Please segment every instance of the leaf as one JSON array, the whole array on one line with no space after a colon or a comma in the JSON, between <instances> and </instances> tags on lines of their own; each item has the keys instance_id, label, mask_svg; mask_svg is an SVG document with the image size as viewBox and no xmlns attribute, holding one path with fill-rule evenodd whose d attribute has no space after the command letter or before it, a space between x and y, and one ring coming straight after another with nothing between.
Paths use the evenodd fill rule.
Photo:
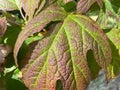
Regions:
<instances>
[{"instance_id":1,"label":"leaf","mask_svg":"<svg viewBox=\"0 0 120 90\"><path fill-rule=\"evenodd\" d=\"M4 43L8 44L8 45L12 46L13 49L14 47L14 45L16 41L17 37L21 30L21 26L14 24L12 25L7 27L7 30L3 37Z\"/></svg>"},{"instance_id":2,"label":"leaf","mask_svg":"<svg viewBox=\"0 0 120 90\"><path fill-rule=\"evenodd\" d=\"M16 57L18 53L19 49L26 38L31 35L37 32L39 32L48 24L52 21L59 21L65 18L66 17L66 13L59 7L55 4L48 7L48 8L44 10L33 19L26 25L19 35L15 45L14 52L14 56L16 64L17 64L17 57Z\"/></svg>"},{"instance_id":3,"label":"leaf","mask_svg":"<svg viewBox=\"0 0 120 90\"><path fill-rule=\"evenodd\" d=\"M15 0L16 4L19 9L19 11L22 7L22 0Z\"/></svg>"},{"instance_id":4,"label":"leaf","mask_svg":"<svg viewBox=\"0 0 120 90\"><path fill-rule=\"evenodd\" d=\"M71 2L66 3L63 7L64 7L65 11L70 12L72 12L76 10L76 2L71 1Z\"/></svg>"},{"instance_id":5,"label":"leaf","mask_svg":"<svg viewBox=\"0 0 120 90\"><path fill-rule=\"evenodd\" d=\"M26 60L27 63L22 70L23 74L23 79L27 87L31 90L55 90L57 81L61 81L62 82L63 90L86 90L87 85L90 81L91 76L87 61L86 55L88 50L93 50L96 61L100 66L104 68L108 66L111 60L111 50L106 36L97 24L87 17L82 15L77 15L71 14L66 18L62 24L63 25L59 24L53 29L52 33L45 38L40 41L34 49L30 56Z\"/></svg>"},{"instance_id":6,"label":"leaf","mask_svg":"<svg viewBox=\"0 0 120 90\"><path fill-rule=\"evenodd\" d=\"M29 16L29 19L32 19L35 11L38 7L39 1L41 0L22 0L23 8L26 14L26 16Z\"/></svg>"},{"instance_id":7,"label":"leaf","mask_svg":"<svg viewBox=\"0 0 120 90\"><path fill-rule=\"evenodd\" d=\"M15 1L16 0L0 0L0 10L8 11L17 10L18 9L16 4Z\"/></svg>"},{"instance_id":8,"label":"leaf","mask_svg":"<svg viewBox=\"0 0 120 90\"><path fill-rule=\"evenodd\" d=\"M114 28L109 32L107 34L108 38L110 39L115 46L119 51L119 56L120 54L120 28L116 29L118 28Z\"/></svg>"},{"instance_id":9,"label":"leaf","mask_svg":"<svg viewBox=\"0 0 120 90\"><path fill-rule=\"evenodd\" d=\"M103 5L102 4L102 0L80 0L77 5L77 12L79 13L83 13L83 14L87 12L93 4L97 1L97 2L101 8Z\"/></svg>"},{"instance_id":10,"label":"leaf","mask_svg":"<svg viewBox=\"0 0 120 90\"><path fill-rule=\"evenodd\" d=\"M97 21L100 25L102 29L110 29L114 27L119 21L120 23L120 19L119 16L116 12L113 7L115 6L111 3L114 3L108 0L104 0L105 6L105 10L101 10L101 13L100 11L99 17Z\"/></svg>"},{"instance_id":11,"label":"leaf","mask_svg":"<svg viewBox=\"0 0 120 90\"><path fill-rule=\"evenodd\" d=\"M5 17L1 18L0 19L0 37L4 37L3 36L7 28L7 21Z\"/></svg>"}]
</instances>

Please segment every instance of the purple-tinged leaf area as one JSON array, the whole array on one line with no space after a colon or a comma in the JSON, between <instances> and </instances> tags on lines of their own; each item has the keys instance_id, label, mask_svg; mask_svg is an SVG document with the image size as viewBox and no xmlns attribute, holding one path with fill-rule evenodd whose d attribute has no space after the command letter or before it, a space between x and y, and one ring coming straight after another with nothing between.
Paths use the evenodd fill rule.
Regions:
<instances>
[{"instance_id":1,"label":"purple-tinged leaf area","mask_svg":"<svg viewBox=\"0 0 120 90\"><path fill-rule=\"evenodd\" d=\"M27 87L31 90L56 90L56 82L59 80L63 81L62 82L63 90L86 90L86 88L91 79L91 76L87 61L87 59L86 55L88 50L93 50L96 61L100 66L105 68L110 63L111 59L111 50L109 44L108 44L106 35L103 32L98 25L90 19L88 17L80 15L75 15L71 14L66 18L62 24L63 25L56 25L51 34L40 41L38 43L26 62L27 62L22 70L23 74L23 79Z\"/></svg>"},{"instance_id":2,"label":"purple-tinged leaf area","mask_svg":"<svg viewBox=\"0 0 120 90\"><path fill-rule=\"evenodd\" d=\"M27 24L18 36L15 46L14 51L14 56L16 64L17 64L17 56L19 49L26 38L31 35L37 32L39 32L48 24L52 21L58 21L63 20L66 16L67 15L64 10L60 8L57 4L54 4L48 7L48 8L44 10L33 19L28 22Z\"/></svg>"},{"instance_id":3,"label":"purple-tinged leaf area","mask_svg":"<svg viewBox=\"0 0 120 90\"><path fill-rule=\"evenodd\" d=\"M0 37L4 37L3 36L7 28L7 21L5 17L1 18L0 19Z\"/></svg>"},{"instance_id":4,"label":"purple-tinged leaf area","mask_svg":"<svg viewBox=\"0 0 120 90\"><path fill-rule=\"evenodd\" d=\"M17 10L18 8L16 4L15 0L0 0L0 10L8 11Z\"/></svg>"},{"instance_id":5,"label":"purple-tinged leaf area","mask_svg":"<svg viewBox=\"0 0 120 90\"><path fill-rule=\"evenodd\" d=\"M83 14L87 12L93 4L97 1L98 4L101 8L103 5L102 0L80 0L77 5L77 11L78 13L82 13Z\"/></svg>"},{"instance_id":6,"label":"purple-tinged leaf area","mask_svg":"<svg viewBox=\"0 0 120 90\"><path fill-rule=\"evenodd\" d=\"M23 8L26 14L26 16L29 16L29 19L32 19L35 11L38 7L38 5L40 1L41 0L22 0Z\"/></svg>"},{"instance_id":7,"label":"purple-tinged leaf area","mask_svg":"<svg viewBox=\"0 0 120 90\"><path fill-rule=\"evenodd\" d=\"M86 13L89 9L91 6L96 0L80 0L77 5L77 12L80 13Z\"/></svg>"}]
</instances>

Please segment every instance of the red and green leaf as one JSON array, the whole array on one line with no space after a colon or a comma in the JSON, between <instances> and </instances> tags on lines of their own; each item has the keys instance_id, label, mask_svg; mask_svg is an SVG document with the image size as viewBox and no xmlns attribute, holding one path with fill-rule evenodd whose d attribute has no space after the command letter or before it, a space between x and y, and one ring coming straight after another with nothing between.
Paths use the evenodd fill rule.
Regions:
<instances>
[{"instance_id":1,"label":"red and green leaf","mask_svg":"<svg viewBox=\"0 0 120 90\"><path fill-rule=\"evenodd\" d=\"M48 7L48 8L44 10L33 19L28 22L28 23L24 28L19 35L15 45L14 52L15 61L17 64L17 56L19 49L26 38L31 35L37 32L39 32L48 24L52 21L58 21L63 20L66 16L66 14L64 10L61 9L63 8L61 8L56 4L54 4Z\"/></svg>"},{"instance_id":2,"label":"red and green leaf","mask_svg":"<svg viewBox=\"0 0 120 90\"><path fill-rule=\"evenodd\" d=\"M23 74L23 78L26 85L30 90L56 90L56 84L58 80L62 81L63 90L86 90L87 85L89 82L91 78L90 72L87 61L86 55L89 49L93 50L96 61L101 67L106 68L109 64L111 60L111 50L106 36L97 24L87 17L82 15L74 15L72 14L67 16L67 17L62 24L60 24L56 25L51 34L46 37L40 41L39 41L37 45L26 62L28 62L24 67L22 70Z\"/></svg>"},{"instance_id":3,"label":"red and green leaf","mask_svg":"<svg viewBox=\"0 0 120 90\"><path fill-rule=\"evenodd\" d=\"M55 2L57 1L55 0L40 0L39 5L36 11L35 10L35 15L39 14L40 12L41 11L46 8L50 5L54 3Z\"/></svg>"}]
</instances>

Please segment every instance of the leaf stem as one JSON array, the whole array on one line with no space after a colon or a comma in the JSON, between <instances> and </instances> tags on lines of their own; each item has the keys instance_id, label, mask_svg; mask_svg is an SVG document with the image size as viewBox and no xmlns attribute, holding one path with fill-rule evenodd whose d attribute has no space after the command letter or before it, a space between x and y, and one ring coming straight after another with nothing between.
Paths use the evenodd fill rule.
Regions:
<instances>
[{"instance_id":1,"label":"leaf stem","mask_svg":"<svg viewBox=\"0 0 120 90\"><path fill-rule=\"evenodd\" d=\"M23 14L21 7L19 10L20 10L20 13L22 17L25 21L27 21L24 15Z\"/></svg>"}]
</instances>

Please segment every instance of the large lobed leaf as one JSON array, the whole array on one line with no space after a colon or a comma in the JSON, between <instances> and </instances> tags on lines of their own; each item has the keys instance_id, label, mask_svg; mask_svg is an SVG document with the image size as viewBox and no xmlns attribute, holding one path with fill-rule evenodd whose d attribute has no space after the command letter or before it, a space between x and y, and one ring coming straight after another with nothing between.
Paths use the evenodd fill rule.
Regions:
<instances>
[{"instance_id":1,"label":"large lobed leaf","mask_svg":"<svg viewBox=\"0 0 120 90\"><path fill-rule=\"evenodd\" d=\"M26 62L29 62L24 67L22 70L23 74L23 78L26 85L31 90L56 90L56 87L57 81L61 80L62 82L63 90L86 90L87 84L89 83L91 76L90 77L90 72L86 58L87 51L91 49L92 50L93 50L96 61L100 66L105 68L110 63L111 59L111 50L109 45L107 41L107 37L95 22L85 16L79 15L75 15L71 14L66 18L62 24L60 24L56 25L51 34L45 38L40 41L39 42Z\"/></svg>"},{"instance_id":2,"label":"large lobed leaf","mask_svg":"<svg viewBox=\"0 0 120 90\"><path fill-rule=\"evenodd\" d=\"M37 32L39 32L48 24L52 21L58 21L64 19L66 16L66 12L65 14L64 10L63 10L56 4L54 4L48 7L48 8L44 10L33 19L30 21L28 23L24 28L19 35L15 45L14 51L14 55L16 64L17 64L17 56L19 49L26 38L31 35Z\"/></svg>"},{"instance_id":3,"label":"large lobed leaf","mask_svg":"<svg viewBox=\"0 0 120 90\"><path fill-rule=\"evenodd\" d=\"M4 37L3 36L7 28L7 21L5 17L1 18L0 19L0 37Z\"/></svg>"}]
</instances>

